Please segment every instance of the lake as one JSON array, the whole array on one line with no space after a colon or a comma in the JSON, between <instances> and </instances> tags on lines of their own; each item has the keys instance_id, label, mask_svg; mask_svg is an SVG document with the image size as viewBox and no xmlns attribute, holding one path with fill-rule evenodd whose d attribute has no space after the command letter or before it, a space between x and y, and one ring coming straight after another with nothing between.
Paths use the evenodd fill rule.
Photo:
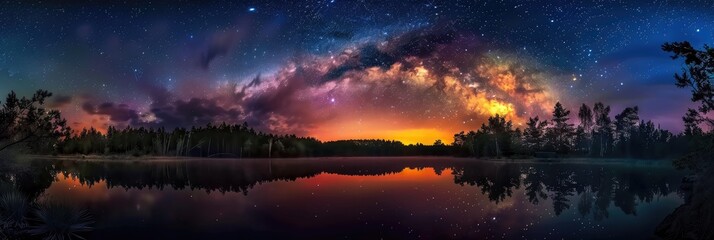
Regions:
<instances>
[{"instance_id":1,"label":"lake","mask_svg":"<svg viewBox=\"0 0 714 240\"><path fill-rule=\"evenodd\" d=\"M95 220L94 231L82 235L92 239L218 239L293 238L316 239L534 239L647 239L652 237L656 226L670 213L685 201L679 187L684 172L673 169L670 161L647 161L563 160L559 162L508 162L467 159L406 157L402 158L330 158L308 159L193 159L150 161L132 160L83 161L63 160L33 160L25 169L27 173L12 177L22 191L39 199L51 199L77 205L89 210Z\"/></svg>"}]
</instances>

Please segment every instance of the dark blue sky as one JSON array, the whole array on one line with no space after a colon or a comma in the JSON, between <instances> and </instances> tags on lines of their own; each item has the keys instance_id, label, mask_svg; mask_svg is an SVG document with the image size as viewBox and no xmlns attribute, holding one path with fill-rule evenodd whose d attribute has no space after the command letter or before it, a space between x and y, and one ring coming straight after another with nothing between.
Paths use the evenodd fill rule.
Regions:
<instances>
[{"instance_id":1,"label":"dark blue sky","mask_svg":"<svg viewBox=\"0 0 714 240\"><path fill-rule=\"evenodd\" d=\"M175 3L168 4L161 1L150 3L80 3L72 1L50 1L46 3L17 3L5 0L0 6L0 93L15 90L25 94L37 88L47 89L63 97L57 104L75 121L89 121L86 116L105 116L103 124L117 124L128 118L113 117L114 109L103 112L86 107L91 104L112 103L131 118L135 112L140 122L169 121L147 113L162 96L167 101L207 99L227 83L246 85L257 75L273 75L293 63L305 63L305 56L328 58L349 49L393 40L406 33L424 31L445 31L470 38L482 54L496 53L495 58L508 57L528 62L527 66L550 79L544 79L554 98L570 106L601 101L611 104L617 113L626 105L640 105L641 115L675 131L681 129L681 116L688 104L688 90L674 88L672 74L682 67L659 49L663 42L688 40L696 46L714 42L714 1L690 1L679 3L668 1L366 1L324 0L319 1L218 1ZM241 105L239 114L230 117L246 118L246 109ZM353 111L357 103L343 111Z\"/></svg>"}]
</instances>

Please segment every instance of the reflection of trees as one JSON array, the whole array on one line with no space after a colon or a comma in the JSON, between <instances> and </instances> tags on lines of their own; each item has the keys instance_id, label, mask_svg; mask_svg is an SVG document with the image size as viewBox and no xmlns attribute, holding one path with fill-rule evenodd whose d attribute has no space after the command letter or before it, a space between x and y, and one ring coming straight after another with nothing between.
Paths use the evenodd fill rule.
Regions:
<instances>
[{"instance_id":1,"label":"reflection of trees","mask_svg":"<svg viewBox=\"0 0 714 240\"><path fill-rule=\"evenodd\" d=\"M141 162L81 161L66 161L60 162L55 171L67 176L72 175L78 178L80 182L91 186L100 181L105 181L108 187L135 188L139 189L150 188L162 189L166 187L177 189L200 189L209 192L213 191L226 192L241 192L245 194L256 185L263 183L275 181L293 181L300 178L306 178L315 176L321 173L331 173L344 175L367 176L386 175L400 172L407 167L422 169L426 167L434 167L437 173L449 166L443 162L427 159L420 161L393 159L375 162L371 159L349 161L338 159L284 159L268 161L262 160L245 160L209 160L152 162L148 163Z\"/></svg>"},{"instance_id":2,"label":"reflection of trees","mask_svg":"<svg viewBox=\"0 0 714 240\"><path fill-rule=\"evenodd\" d=\"M589 188L587 189L581 193L578 203L577 208L579 213L583 216L588 215L590 212L592 208L593 204L593 197L591 192Z\"/></svg>"},{"instance_id":3,"label":"reflection of trees","mask_svg":"<svg viewBox=\"0 0 714 240\"><path fill-rule=\"evenodd\" d=\"M456 184L477 186L490 200L498 203L511 196L513 189L518 189L523 184L526 197L530 203L537 204L546 199L551 198L554 213L558 215L572 206L571 200L576 202L578 212L584 216L591 213L596 221L609 217L608 208L612 204L627 214L636 214L636 207L638 202L650 202L657 196L663 196L673 192L678 183L681 176L674 174L670 168L651 166L632 166L624 164L601 165L595 164L535 164L529 163L513 164L476 163L465 166L455 167L454 175Z\"/></svg>"},{"instance_id":4,"label":"reflection of trees","mask_svg":"<svg viewBox=\"0 0 714 240\"><path fill-rule=\"evenodd\" d=\"M597 187L595 191L595 203L593 211L593 215L594 219L599 220L609 217L607 210L610 204L610 200L613 194L612 194L615 182L609 176L604 176L598 179L602 180L593 184Z\"/></svg>"},{"instance_id":5,"label":"reflection of trees","mask_svg":"<svg viewBox=\"0 0 714 240\"><path fill-rule=\"evenodd\" d=\"M592 213L594 219L599 220L609 217L608 209L612 204L627 214L636 214L637 203L650 201L673 192L682 177L666 167L619 164L506 163L465 160L413 159L381 159L367 158L362 159L284 159L268 161L262 160L213 160L134 162L90 161L31 161L26 171L20 171L12 176L15 186L29 196L37 196L49 187L57 173L75 176L80 182L91 186L104 180L109 188L141 189L148 188L200 189L209 192L240 192L245 194L257 184L275 181L293 181L300 178L308 178L323 173L362 176L375 176L397 173L406 168L424 169L432 167L437 175L447 168L451 168L455 184L475 186L491 201L499 203L509 198L522 186L527 201L535 205L549 199L556 215L576 205L575 209L584 216ZM9 175L2 175L4 179L9 179Z\"/></svg>"},{"instance_id":6,"label":"reflection of trees","mask_svg":"<svg viewBox=\"0 0 714 240\"><path fill-rule=\"evenodd\" d=\"M544 182L548 190L552 193L551 196L553 202L553 206L555 214L558 215L564 210L570 208L569 200L568 197L573 196L575 191L575 184L572 178L573 172L569 171L553 171L553 177L545 178L549 181Z\"/></svg>"},{"instance_id":7,"label":"reflection of trees","mask_svg":"<svg viewBox=\"0 0 714 240\"><path fill-rule=\"evenodd\" d=\"M518 189L521 183L519 177L520 173L517 167L511 164L495 164L478 164L478 167L472 167L454 168L454 179L457 184L464 185L479 186L484 194L488 196L489 200L497 203L503 201L507 197L511 197L513 188Z\"/></svg>"},{"instance_id":8,"label":"reflection of trees","mask_svg":"<svg viewBox=\"0 0 714 240\"><path fill-rule=\"evenodd\" d=\"M92 215L84 209L50 199L40 197L46 189L50 187L55 179L53 167L51 161L33 161L20 164L13 162L6 162L0 163L0 233L1 239L56 239L75 238L84 239L78 233L91 231L93 223Z\"/></svg>"},{"instance_id":9,"label":"reflection of trees","mask_svg":"<svg viewBox=\"0 0 714 240\"><path fill-rule=\"evenodd\" d=\"M45 161L32 161L32 162L18 166L11 164L0 164L0 183L18 191L30 199L34 199L40 195L46 189L51 185L54 180L54 176L50 171L52 168L51 162Z\"/></svg>"},{"instance_id":10,"label":"reflection of trees","mask_svg":"<svg viewBox=\"0 0 714 240\"><path fill-rule=\"evenodd\" d=\"M544 191L546 187L543 182L544 180L543 178L545 174L541 168L529 167L524 169L526 175L524 179L525 190L528 197L529 202L534 204L538 204L541 199L547 199L548 194Z\"/></svg>"}]
</instances>

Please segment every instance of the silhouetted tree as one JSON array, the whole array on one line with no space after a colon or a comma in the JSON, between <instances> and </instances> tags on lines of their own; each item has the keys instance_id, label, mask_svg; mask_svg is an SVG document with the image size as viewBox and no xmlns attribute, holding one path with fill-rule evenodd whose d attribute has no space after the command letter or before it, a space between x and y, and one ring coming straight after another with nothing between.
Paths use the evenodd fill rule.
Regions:
<instances>
[{"instance_id":1,"label":"silhouetted tree","mask_svg":"<svg viewBox=\"0 0 714 240\"><path fill-rule=\"evenodd\" d=\"M39 90L30 98L23 97L19 99L14 92L10 92L0 110L0 152L11 147L23 145L31 148L36 151L41 151L54 150L59 139L70 135L70 130L65 121L61 116L59 111L55 110L48 110L43 107L46 99L52 96L50 92L43 90Z\"/></svg>"},{"instance_id":2,"label":"silhouetted tree","mask_svg":"<svg viewBox=\"0 0 714 240\"><path fill-rule=\"evenodd\" d=\"M631 156L632 154L633 142L636 143L639 137L636 126L640 119L638 113L640 109L636 106L634 107L628 107L624 109L621 113L615 116L615 130L617 141L616 143L619 153L625 156Z\"/></svg>"},{"instance_id":3,"label":"silhouetted tree","mask_svg":"<svg viewBox=\"0 0 714 240\"><path fill-rule=\"evenodd\" d=\"M454 135L454 139L453 146L457 148L457 156L476 156L475 147L475 140L476 134L473 130L466 133L462 131Z\"/></svg>"},{"instance_id":4,"label":"silhouetted tree","mask_svg":"<svg viewBox=\"0 0 714 240\"><path fill-rule=\"evenodd\" d=\"M602 157L609 153L612 143L613 138L612 129L612 121L609 116L610 110L610 106L606 106L602 103L599 102L594 105L593 109L595 120L595 131L593 135L593 139L596 144L593 144L593 148L598 151L591 151L597 154L597 156Z\"/></svg>"},{"instance_id":5,"label":"silhouetted tree","mask_svg":"<svg viewBox=\"0 0 714 240\"><path fill-rule=\"evenodd\" d=\"M702 129L699 125L699 114L696 110L692 109L688 109L688 110L684 117L682 118L684 123L685 128L683 133L687 136L699 136L703 134L703 130Z\"/></svg>"},{"instance_id":6,"label":"silhouetted tree","mask_svg":"<svg viewBox=\"0 0 714 240\"><path fill-rule=\"evenodd\" d=\"M677 73L674 75L676 86L682 88L687 87L691 89L692 96L691 100L699 104L697 110L689 109L683 119L685 126L685 139L689 140L688 144L690 148L687 155L675 161L676 167L692 169L698 176L692 188L691 196L684 205L680 206L657 227L657 235L667 239L714 239L714 228L710 228L714 223L714 203L714 192L711 187L714 182L714 169L712 165L712 156L714 156L714 135L711 131L698 135L701 130L698 125L706 122L711 130L714 125L714 121L709 114L714 108L714 87L712 83L714 79L714 48L704 45L703 50L694 49L689 42L680 42L666 43L661 47L664 51L672 53L672 59L684 58L685 65L681 74Z\"/></svg>"},{"instance_id":7,"label":"silhouetted tree","mask_svg":"<svg viewBox=\"0 0 714 240\"><path fill-rule=\"evenodd\" d=\"M706 122L714 127L714 120L705 116L714 109L714 87L712 82L714 81L714 48L705 45L703 50L694 49L688 41L680 42L666 43L661 47L664 51L672 53L672 59L684 58L686 66L681 74L675 73L676 85L681 88L690 87L692 92L691 101L701 103L697 111L702 114L696 114L694 120Z\"/></svg>"},{"instance_id":8,"label":"silhouetted tree","mask_svg":"<svg viewBox=\"0 0 714 240\"><path fill-rule=\"evenodd\" d=\"M681 73L675 73L674 76L676 86L682 88L690 88L693 102L699 103L699 107L695 110L690 108L684 118L686 126L691 132L696 131L699 124L704 123L708 124L710 128L714 127L714 120L707 115L714 109L714 49L705 44L702 50L693 48L689 42L675 42L663 44L662 49L673 54L672 59L683 58L685 66ZM711 165L711 156L714 155L714 140L710 133L706 141L698 141L688 156L676 162L680 167L686 167L694 169L698 171L703 170Z\"/></svg>"},{"instance_id":9,"label":"silhouetted tree","mask_svg":"<svg viewBox=\"0 0 714 240\"><path fill-rule=\"evenodd\" d=\"M533 118L529 118L528 122L526 123L526 127L523 132L523 137L524 145L529 152L532 153L541 150L544 146L544 142L545 131L548 124L547 120L539 120L538 116Z\"/></svg>"},{"instance_id":10,"label":"silhouetted tree","mask_svg":"<svg viewBox=\"0 0 714 240\"><path fill-rule=\"evenodd\" d=\"M484 156L493 156L497 157L513 155L512 140L514 131L512 127L512 122L498 115L488 118L487 124L482 124L482 126L476 134L477 153L480 152Z\"/></svg>"},{"instance_id":11,"label":"silhouetted tree","mask_svg":"<svg viewBox=\"0 0 714 240\"><path fill-rule=\"evenodd\" d=\"M590 154L591 152L593 141L592 143L594 121L593 118L593 113L590 107L583 103L579 109L578 115L580 123L576 132L576 148L580 151L584 151Z\"/></svg>"},{"instance_id":12,"label":"silhouetted tree","mask_svg":"<svg viewBox=\"0 0 714 240\"><path fill-rule=\"evenodd\" d=\"M552 126L548 130L547 132L549 148L559 153L568 153L572 148L572 138L574 134L573 124L568 123L570 112L571 111L565 108L558 101L554 107L553 113L553 117L551 121Z\"/></svg>"}]
</instances>

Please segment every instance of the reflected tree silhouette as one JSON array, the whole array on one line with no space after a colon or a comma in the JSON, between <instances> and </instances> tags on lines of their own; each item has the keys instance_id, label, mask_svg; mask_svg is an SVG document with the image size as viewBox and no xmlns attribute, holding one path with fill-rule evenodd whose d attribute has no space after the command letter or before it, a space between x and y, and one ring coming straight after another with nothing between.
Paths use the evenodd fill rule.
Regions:
<instances>
[{"instance_id":1,"label":"reflected tree silhouette","mask_svg":"<svg viewBox=\"0 0 714 240\"><path fill-rule=\"evenodd\" d=\"M541 169L533 167L528 167L525 171L526 176L523 182L525 186L526 194L530 203L535 204L539 204L540 200L544 200L548 198L548 195L546 191L546 187L543 182L544 180L544 173Z\"/></svg>"},{"instance_id":2,"label":"reflected tree silhouette","mask_svg":"<svg viewBox=\"0 0 714 240\"><path fill-rule=\"evenodd\" d=\"M591 191L590 192L590 188L588 188L583 192L581 194L578 203L577 207L578 211L581 215L581 216L585 216L589 214L591 211L593 204L593 198L594 198Z\"/></svg>"},{"instance_id":3,"label":"reflected tree silhouette","mask_svg":"<svg viewBox=\"0 0 714 240\"><path fill-rule=\"evenodd\" d=\"M675 192L683 174L672 174L672 169L661 166L639 166L628 164L528 163L509 163L455 159L447 161L436 159L382 159L370 158L346 160L325 158L321 159L277 159L270 161L244 159L219 161L209 160L133 162L123 161L58 161L40 160L30 161L28 170L11 177L19 189L29 196L38 196L51 185L56 176L76 177L81 184L92 186L103 180L108 188L139 189L199 189L208 192L239 192L246 195L257 185L278 181L293 181L326 173L356 176L380 176L398 173L407 168L418 169L433 168L435 173L440 174L446 169L450 169L455 184L476 188L493 203L498 204L512 197L515 191L522 187L527 201L534 205L550 202L554 214L559 215L576 205L576 211L583 216L591 214L594 220L608 219L610 206L614 206L627 215L637 215L636 208L639 202L650 202L659 197ZM4 179L9 179L9 175L3 175Z\"/></svg>"},{"instance_id":4,"label":"reflected tree silhouette","mask_svg":"<svg viewBox=\"0 0 714 240\"><path fill-rule=\"evenodd\" d=\"M595 220L602 220L609 217L608 209L612 204L624 213L630 215L636 215L636 207L639 202L651 202L657 196L665 196L674 192L679 183L679 175L671 175L666 168L653 167L644 171L635 167L626 165L615 165L609 166L585 164L501 164L487 163L486 166L477 166L485 164L470 164L466 166L454 168L455 183L462 185L476 186L480 188L483 194L487 195L489 200L498 203L512 196L513 190L524 186L525 194L529 202L536 205L547 200L551 200L553 212L558 215L572 206L572 202L577 201L577 211L584 216L592 213Z\"/></svg>"}]
</instances>

